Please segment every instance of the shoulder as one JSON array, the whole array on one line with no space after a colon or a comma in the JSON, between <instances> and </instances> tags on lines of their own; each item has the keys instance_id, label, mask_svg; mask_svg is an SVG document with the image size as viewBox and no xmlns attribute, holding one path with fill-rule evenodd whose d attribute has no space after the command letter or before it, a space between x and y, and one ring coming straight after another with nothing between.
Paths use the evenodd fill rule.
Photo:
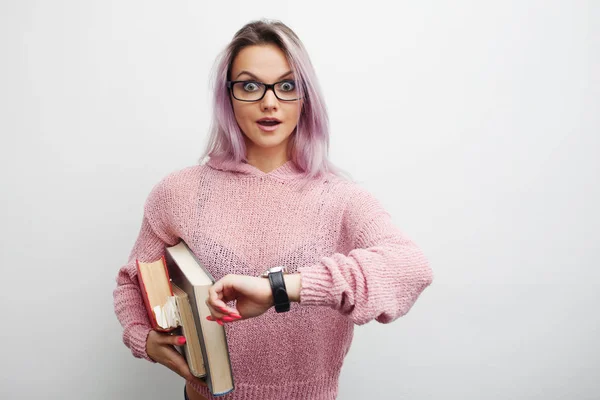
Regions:
<instances>
[{"instance_id":1,"label":"shoulder","mask_svg":"<svg viewBox=\"0 0 600 400\"><path fill-rule=\"evenodd\" d=\"M164 175L152 188L147 198L145 208L162 207L166 205L172 205L176 202L184 202L196 194L201 180L206 173L207 166L201 165L194 165L171 171Z\"/></svg>"},{"instance_id":2,"label":"shoulder","mask_svg":"<svg viewBox=\"0 0 600 400\"><path fill-rule=\"evenodd\" d=\"M174 191L178 192L185 191L197 186L197 184L206 174L208 167L204 165L193 165L172 171L164 175L153 187L152 191Z\"/></svg>"},{"instance_id":3,"label":"shoulder","mask_svg":"<svg viewBox=\"0 0 600 400\"><path fill-rule=\"evenodd\" d=\"M373 212L375 210L382 210L380 201L376 196L361 184L346 178L332 175L327 178L327 183L333 196L343 208L345 213L360 214L365 214Z\"/></svg>"},{"instance_id":4,"label":"shoulder","mask_svg":"<svg viewBox=\"0 0 600 400\"><path fill-rule=\"evenodd\" d=\"M350 240L351 248L360 247L364 247L364 231L370 231L373 223L381 225L383 221L388 221L391 217L389 213L383 208L382 204L376 196L360 183L344 178L334 177L328 183L331 188L331 210L333 214L332 219L339 222L341 228L340 235L341 240Z\"/></svg>"}]
</instances>

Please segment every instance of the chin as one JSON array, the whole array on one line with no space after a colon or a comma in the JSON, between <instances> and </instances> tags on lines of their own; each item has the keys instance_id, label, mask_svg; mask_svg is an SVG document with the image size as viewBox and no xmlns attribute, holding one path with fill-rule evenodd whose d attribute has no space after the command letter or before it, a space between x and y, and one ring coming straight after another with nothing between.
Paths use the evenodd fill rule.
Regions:
<instances>
[{"instance_id":1,"label":"chin","mask_svg":"<svg viewBox=\"0 0 600 400\"><path fill-rule=\"evenodd\" d=\"M286 134L279 132L264 132L259 130L252 136L247 138L256 146L263 148L268 148L277 147L288 142L292 134Z\"/></svg>"},{"instance_id":2,"label":"chin","mask_svg":"<svg viewBox=\"0 0 600 400\"><path fill-rule=\"evenodd\" d=\"M260 148L266 148L264 149L279 147L286 144L288 142L285 140L267 140L261 139L256 141L252 141L253 145Z\"/></svg>"}]
</instances>

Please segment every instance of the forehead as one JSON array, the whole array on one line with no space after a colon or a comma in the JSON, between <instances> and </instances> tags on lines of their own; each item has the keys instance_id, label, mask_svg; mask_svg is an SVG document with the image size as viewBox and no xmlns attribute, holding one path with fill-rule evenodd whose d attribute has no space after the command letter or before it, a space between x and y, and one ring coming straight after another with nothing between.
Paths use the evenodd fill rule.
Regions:
<instances>
[{"instance_id":1,"label":"forehead","mask_svg":"<svg viewBox=\"0 0 600 400\"><path fill-rule=\"evenodd\" d=\"M274 45L271 44L267 45L255 45L246 47L239 52L232 63L231 76L234 80L241 71L246 71L253 74L263 81L268 81L279 78L283 74L291 70L290 66L282 50Z\"/></svg>"}]
</instances>

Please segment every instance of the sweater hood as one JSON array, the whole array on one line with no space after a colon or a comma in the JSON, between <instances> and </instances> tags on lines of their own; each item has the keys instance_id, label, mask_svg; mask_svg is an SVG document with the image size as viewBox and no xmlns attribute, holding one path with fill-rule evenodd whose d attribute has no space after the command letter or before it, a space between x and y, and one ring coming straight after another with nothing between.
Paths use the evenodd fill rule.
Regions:
<instances>
[{"instance_id":1,"label":"sweater hood","mask_svg":"<svg viewBox=\"0 0 600 400\"><path fill-rule=\"evenodd\" d=\"M267 173L262 171L249 163L245 160L239 161L211 157L205 164L213 169L233 173L240 176L255 177L266 178L264 177L274 178L279 180L286 181L301 179L305 176L304 172L291 160L289 160L280 166Z\"/></svg>"}]
</instances>

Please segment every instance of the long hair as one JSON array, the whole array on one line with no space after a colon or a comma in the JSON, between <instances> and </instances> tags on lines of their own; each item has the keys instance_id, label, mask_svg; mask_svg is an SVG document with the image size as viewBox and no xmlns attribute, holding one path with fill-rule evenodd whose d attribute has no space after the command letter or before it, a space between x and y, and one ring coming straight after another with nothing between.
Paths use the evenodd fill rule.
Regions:
<instances>
[{"instance_id":1,"label":"long hair","mask_svg":"<svg viewBox=\"0 0 600 400\"><path fill-rule=\"evenodd\" d=\"M248 46L274 44L284 53L294 75L299 93L303 93L303 105L297 125L290 137L289 148L289 156L298 168L303 171L307 179L321 176L328 172L341 177L349 174L335 166L328 160L329 142L329 122L327 110L315 72L305 47L295 33L280 21L263 19L248 23L235 34L232 40L218 56L213 67L212 75L213 103L213 114L207 146L199 161L202 163L207 157L239 162L246 159L246 147L243 134L236 121L226 81L230 79L231 68L235 58L242 49Z\"/></svg>"}]
</instances>

